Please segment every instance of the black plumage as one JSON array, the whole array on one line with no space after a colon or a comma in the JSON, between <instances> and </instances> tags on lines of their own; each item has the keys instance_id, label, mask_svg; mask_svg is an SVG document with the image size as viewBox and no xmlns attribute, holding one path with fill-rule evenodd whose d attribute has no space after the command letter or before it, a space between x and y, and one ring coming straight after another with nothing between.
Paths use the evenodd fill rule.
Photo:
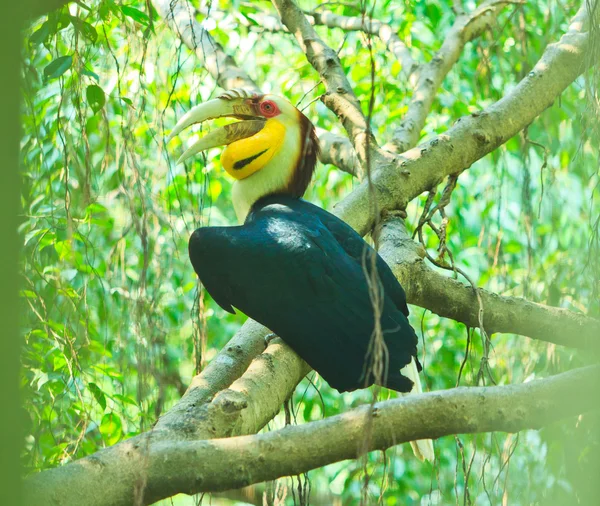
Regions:
<instances>
[{"instance_id":1,"label":"black plumage","mask_svg":"<svg viewBox=\"0 0 600 506\"><path fill-rule=\"evenodd\" d=\"M274 195L260 199L254 204L243 225L230 227L206 227L197 229L191 237L189 245L190 258L196 272L209 293L222 308L234 314L235 307L270 329L291 347L333 387L340 391L350 391L373 384L373 377L365 377L366 359L374 326L374 315L365 272L365 253L373 250L351 227L333 215L305 201L285 195ZM404 291L383 259L377 254L376 265L384 295L381 322L388 353L387 378L382 385L403 392L410 391L413 382L399 373L416 356L417 336L407 320L408 310Z\"/></svg>"}]
</instances>

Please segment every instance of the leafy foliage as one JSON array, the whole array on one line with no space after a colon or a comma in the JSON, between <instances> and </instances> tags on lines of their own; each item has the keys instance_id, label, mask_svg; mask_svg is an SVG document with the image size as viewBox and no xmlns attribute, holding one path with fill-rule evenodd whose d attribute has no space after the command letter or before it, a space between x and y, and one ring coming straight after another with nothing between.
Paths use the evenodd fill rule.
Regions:
<instances>
[{"instance_id":1,"label":"leafy foliage","mask_svg":"<svg viewBox=\"0 0 600 506\"><path fill-rule=\"evenodd\" d=\"M24 341L22 387L26 422L24 464L30 473L82 457L146 429L179 398L195 371L209 361L243 322L243 315L230 316L199 290L187 256L187 238L197 225L234 223L235 217L230 202L230 182L219 168L217 151L184 167L174 165L162 138L185 109L214 96L218 86L143 0L122 4L113 0L100 0L63 8L32 24L25 36L23 79L22 202ZM597 90L583 77L523 133L463 173L448 208L448 246L458 266L480 285L501 294L513 295L594 315L599 315L597 231L600 209L597 196L598 168ZM388 504L444 504L457 502L485 504L530 504L570 497L577 486L578 470L598 453L598 440L591 436L596 420L590 416L536 432L448 437L436 443L438 459L434 467L416 461L407 447L369 456L367 464L344 462L310 473L312 489L341 495L345 505L359 502L368 470L368 493ZM562 34L579 4L543 2L505 9L490 32L469 45L444 83L422 136L426 139L445 131L457 118L483 109L501 97L529 71L546 46ZM493 335L490 355L479 332L413 307L411 321L422 337L426 384L430 390L478 384L522 382L584 363L586 358L557 347L509 335ZM324 91L315 73L288 34L266 32L258 21L267 4L213 1L204 26L265 90L285 95L323 129L341 132L336 118L315 99ZM401 78L400 66L377 38L373 39L376 79L372 83L363 33L316 27L320 37L337 50L361 103L367 104L374 88L373 127L382 141L405 112L412 90ZM431 59L454 19L450 2L382 2L372 5L374 17L392 24L418 61ZM335 414L372 400L370 391L340 395L317 378L303 381L294 398L295 424ZM306 198L328 208L351 190L355 180L332 167L320 167ZM425 196L408 205L409 222L415 227L425 204ZM360 11L345 3L321 6L338 14L360 15ZM438 237L427 230L423 239L431 255L437 257ZM489 364L490 375L478 374L482 361ZM562 443L565 432L571 437L570 449ZM316 2L302 2L306 9L316 8Z\"/></svg>"}]
</instances>

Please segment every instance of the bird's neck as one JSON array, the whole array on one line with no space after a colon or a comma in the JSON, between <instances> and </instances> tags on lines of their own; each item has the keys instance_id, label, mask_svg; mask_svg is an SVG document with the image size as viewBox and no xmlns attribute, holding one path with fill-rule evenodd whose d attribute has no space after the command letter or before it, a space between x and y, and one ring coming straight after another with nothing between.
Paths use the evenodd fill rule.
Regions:
<instances>
[{"instance_id":1,"label":"bird's neck","mask_svg":"<svg viewBox=\"0 0 600 506\"><path fill-rule=\"evenodd\" d=\"M314 171L319 150L318 142L313 125L303 114L299 113L299 118L297 123L287 126L287 131L283 143L277 152L268 163L248 177L234 181L232 189L232 200L239 223L243 223L255 202L264 197L275 194L284 195L297 198L302 197L312 177Z\"/></svg>"},{"instance_id":2,"label":"bird's neck","mask_svg":"<svg viewBox=\"0 0 600 506\"><path fill-rule=\"evenodd\" d=\"M296 165L285 159L285 150L282 148L264 168L247 178L234 181L232 189L232 198L233 204L239 223L243 223L255 202L264 197L273 194L291 194L289 187L289 182L293 177L293 173L296 168Z\"/></svg>"}]
</instances>

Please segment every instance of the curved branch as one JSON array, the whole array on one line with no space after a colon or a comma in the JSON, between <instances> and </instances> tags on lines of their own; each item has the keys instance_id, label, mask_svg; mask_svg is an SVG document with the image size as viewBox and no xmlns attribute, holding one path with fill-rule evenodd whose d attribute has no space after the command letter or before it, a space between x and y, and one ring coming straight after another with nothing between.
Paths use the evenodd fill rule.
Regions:
<instances>
[{"instance_id":1,"label":"curved branch","mask_svg":"<svg viewBox=\"0 0 600 506\"><path fill-rule=\"evenodd\" d=\"M475 162L501 145L527 126L549 106L586 68L586 53L590 40L590 35L586 31L587 10L584 3L565 35L556 43L549 45L532 71L513 90L500 100L483 111L461 119L446 133L395 158L374 173L372 179L376 189L376 197L380 211L405 208L409 201L440 183L446 176L460 174ZM336 206L335 213L363 235L370 231L378 218L370 201L373 195L364 181Z\"/></svg>"},{"instance_id":2,"label":"curved branch","mask_svg":"<svg viewBox=\"0 0 600 506\"><path fill-rule=\"evenodd\" d=\"M506 4L522 4L522 1L508 0L489 0L469 14L462 14L457 17L452 27L446 36L442 45L431 61L420 67L416 72L417 77L411 101L399 127L393 133L390 142L383 147L397 153L401 153L415 146L418 141L428 115L431 109L437 91L445 77L457 61L466 44L477 37L492 24L500 7Z\"/></svg>"},{"instance_id":3,"label":"curved branch","mask_svg":"<svg viewBox=\"0 0 600 506\"><path fill-rule=\"evenodd\" d=\"M440 316L450 318L472 327L479 327L479 305L476 294L471 287L435 271L424 262L424 252L422 246L411 239L405 227L404 220L397 218L391 218L383 223L379 232L380 254L390 266L406 292L408 302L430 310ZM489 334L499 332L519 334L524 336L571 347L596 350L600 351L600 320L567 310L536 303L520 298L503 296L478 288L484 309L483 322L485 329Z\"/></svg>"},{"instance_id":4,"label":"curved branch","mask_svg":"<svg viewBox=\"0 0 600 506\"><path fill-rule=\"evenodd\" d=\"M49 504L49 499L63 506L84 504L91 506L132 504L141 471L146 472L144 497L140 503L148 504L181 492L189 494L230 489L300 473L335 462L359 457L368 418L372 415L371 438L366 442L368 450L382 450L410 440L441 437L445 435L497 431L516 432L524 429L539 428L554 421L588 412L597 406L589 400L597 395L600 378L600 366L592 366L519 385L460 388L409 396L375 404L372 411L368 405L324 420L257 435L195 442L150 441L144 454L133 444L123 443L120 458L110 466L103 464L103 451L68 465L28 477L26 484L26 503L32 506Z\"/></svg>"}]
</instances>

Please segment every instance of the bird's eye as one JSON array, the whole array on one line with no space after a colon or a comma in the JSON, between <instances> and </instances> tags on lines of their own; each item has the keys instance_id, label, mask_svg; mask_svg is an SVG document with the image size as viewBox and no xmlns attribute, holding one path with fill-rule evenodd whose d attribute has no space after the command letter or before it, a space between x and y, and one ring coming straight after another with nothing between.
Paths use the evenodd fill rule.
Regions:
<instances>
[{"instance_id":1,"label":"bird's eye","mask_svg":"<svg viewBox=\"0 0 600 506\"><path fill-rule=\"evenodd\" d=\"M272 117L278 114L279 114L279 110L277 106L273 101L267 100L260 103L260 110L262 114L266 117Z\"/></svg>"}]
</instances>

